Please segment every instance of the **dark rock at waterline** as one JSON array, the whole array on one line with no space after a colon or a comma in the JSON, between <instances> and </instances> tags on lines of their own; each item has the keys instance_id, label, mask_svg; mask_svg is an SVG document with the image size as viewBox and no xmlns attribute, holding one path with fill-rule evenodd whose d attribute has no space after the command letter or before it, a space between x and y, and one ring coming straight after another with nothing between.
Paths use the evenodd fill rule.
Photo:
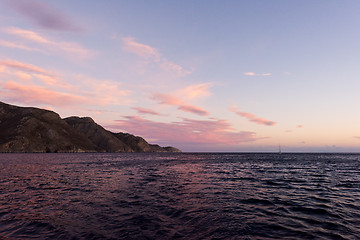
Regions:
<instances>
[{"instance_id":1,"label":"dark rock at waterline","mask_svg":"<svg viewBox=\"0 0 360 240\"><path fill-rule=\"evenodd\" d=\"M147 143L143 138L126 133L112 133L96 123L89 117L79 118L81 117L72 117L61 119L57 113L47 110L30 107L20 107L7 104L0 102L0 152L181 152L177 149L172 147L161 147L157 145Z\"/></svg>"},{"instance_id":2,"label":"dark rock at waterline","mask_svg":"<svg viewBox=\"0 0 360 240\"><path fill-rule=\"evenodd\" d=\"M162 147L156 144L150 144L141 137L132 135L127 133L114 133L115 136L119 139L124 142L135 151L138 152L182 152L178 149L173 147Z\"/></svg>"},{"instance_id":3,"label":"dark rock at waterline","mask_svg":"<svg viewBox=\"0 0 360 240\"><path fill-rule=\"evenodd\" d=\"M57 113L47 110L29 107L18 107L0 102L0 152L95 152L103 150L94 144L82 134L70 126L64 121L60 117Z\"/></svg>"},{"instance_id":4,"label":"dark rock at waterline","mask_svg":"<svg viewBox=\"0 0 360 240\"><path fill-rule=\"evenodd\" d=\"M116 137L111 132L106 130L101 126L94 122L94 120L89 117L82 117L84 118L76 117L70 117L64 119L67 123L75 129L79 131L83 134L94 144L100 148L107 152L134 152L134 150Z\"/></svg>"}]
</instances>

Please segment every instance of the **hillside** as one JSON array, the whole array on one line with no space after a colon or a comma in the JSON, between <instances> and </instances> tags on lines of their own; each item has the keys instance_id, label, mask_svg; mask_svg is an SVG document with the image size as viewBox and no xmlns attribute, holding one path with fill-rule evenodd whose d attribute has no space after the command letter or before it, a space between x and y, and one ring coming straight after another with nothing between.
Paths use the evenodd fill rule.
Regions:
<instances>
[{"instance_id":1,"label":"hillside","mask_svg":"<svg viewBox=\"0 0 360 240\"><path fill-rule=\"evenodd\" d=\"M0 102L0 152L181 152L177 149L172 147L165 147L165 148L147 143L143 138L126 133L112 133L96 123L89 117L79 118L81 117L72 117L61 119L59 115L52 111L30 107L20 107L7 104Z\"/></svg>"}]
</instances>

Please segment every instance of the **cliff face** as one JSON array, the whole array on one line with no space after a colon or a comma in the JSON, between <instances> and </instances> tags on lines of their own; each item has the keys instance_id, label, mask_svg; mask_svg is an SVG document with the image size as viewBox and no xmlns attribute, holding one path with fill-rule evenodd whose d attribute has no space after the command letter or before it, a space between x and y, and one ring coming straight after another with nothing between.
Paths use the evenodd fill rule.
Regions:
<instances>
[{"instance_id":1,"label":"cliff face","mask_svg":"<svg viewBox=\"0 0 360 240\"><path fill-rule=\"evenodd\" d=\"M136 151L116 137L111 132L106 130L102 127L94 122L92 118L86 117L82 118L78 117L70 117L64 119L68 124L85 135L92 143L99 147L107 152L136 152Z\"/></svg>"},{"instance_id":2,"label":"cliff face","mask_svg":"<svg viewBox=\"0 0 360 240\"><path fill-rule=\"evenodd\" d=\"M75 130L62 120L59 115L54 112L42 109L18 107L10 105L0 102L0 152L92 152L101 151L101 149L96 146L82 134Z\"/></svg>"},{"instance_id":3,"label":"cliff face","mask_svg":"<svg viewBox=\"0 0 360 240\"><path fill-rule=\"evenodd\" d=\"M163 148L158 145L149 144L141 137L135 136L131 134L127 133L113 133L105 129L101 126L94 122L94 120L88 117L70 117L64 119L68 124L88 137L89 140L97 146L103 149L107 152L181 152L177 149L172 147L167 147Z\"/></svg>"},{"instance_id":4,"label":"cliff face","mask_svg":"<svg viewBox=\"0 0 360 240\"><path fill-rule=\"evenodd\" d=\"M136 136L126 133L113 133L117 138L124 142L134 150L134 151L139 152L182 152L178 149L173 147L161 147L158 145L154 144L150 144L143 139L142 137Z\"/></svg>"},{"instance_id":5,"label":"cliff face","mask_svg":"<svg viewBox=\"0 0 360 240\"><path fill-rule=\"evenodd\" d=\"M27 107L19 107L10 105L0 102L0 152L181 152L177 149L172 147L165 147L165 148L147 143L143 138L126 133L113 133L106 130L88 117L83 118L75 117L70 117L62 120L57 113L42 109Z\"/></svg>"}]
</instances>

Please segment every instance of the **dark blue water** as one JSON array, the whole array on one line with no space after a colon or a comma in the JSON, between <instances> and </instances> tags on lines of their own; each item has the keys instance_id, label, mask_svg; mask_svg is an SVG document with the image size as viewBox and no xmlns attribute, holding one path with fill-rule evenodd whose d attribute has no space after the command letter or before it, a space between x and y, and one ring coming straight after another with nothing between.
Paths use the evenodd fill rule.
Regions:
<instances>
[{"instance_id":1,"label":"dark blue water","mask_svg":"<svg viewBox=\"0 0 360 240\"><path fill-rule=\"evenodd\" d=\"M250 154L0 154L0 239L360 239L360 155L352 154Z\"/></svg>"}]
</instances>

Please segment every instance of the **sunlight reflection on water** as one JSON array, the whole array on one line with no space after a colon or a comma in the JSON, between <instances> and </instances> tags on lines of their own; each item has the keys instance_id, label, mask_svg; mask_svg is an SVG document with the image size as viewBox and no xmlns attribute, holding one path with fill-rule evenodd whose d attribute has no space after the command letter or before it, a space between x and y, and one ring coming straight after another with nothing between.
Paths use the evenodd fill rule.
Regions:
<instances>
[{"instance_id":1,"label":"sunlight reflection on water","mask_svg":"<svg viewBox=\"0 0 360 240\"><path fill-rule=\"evenodd\" d=\"M356 239L360 237L360 155L336 154L284 154L280 156L274 154L143 154L0 154L0 237L20 239L25 238L60 239L236 239L320 238Z\"/></svg>"}]
</instances>

